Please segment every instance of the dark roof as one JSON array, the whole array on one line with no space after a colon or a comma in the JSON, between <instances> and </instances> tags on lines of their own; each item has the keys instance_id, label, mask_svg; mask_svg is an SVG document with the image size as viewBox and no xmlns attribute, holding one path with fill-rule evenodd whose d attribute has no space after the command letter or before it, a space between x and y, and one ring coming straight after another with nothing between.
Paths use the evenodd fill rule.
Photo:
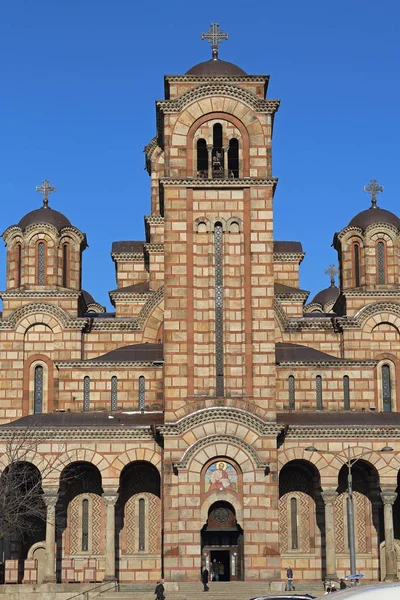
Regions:
<instances>
[{"instance_id":1,"label":"dark roof","mask_svg":"<svg viewBox=\"0 0 400 600\"><path fill-rule=\"evenodd\" d=\"M307 426L341 426L348 426L357 425L366 427L371 426L400 426L400 413L390 412L384 413L372 411L367 412L339 411L322 411L308 412L296 411L288 413L277 413L277 422L290 425Z\"/></svg>"},{"instance_id":2,"label":"dark roof","mask_svg":"<svg viewBox=\"0 0 400 600\"><path fill-rule=\"evenodd\" d=\"M302 253L303 251L301 242L293 241L274 241L274 253Z\"/></svg>"},{"instance_id":3,"label":"dark roof","mask_svg":"<svg viewBox=\"0 0 400 600\"><path fill-rule=\"evenodd\" d=\"M150 282L148 281L144 281L128 286L115 289L109 292L110 294L115 293L143 293L151 291L150 288Z\"/></svg>"},{"instance_id":4,"label":"dark roof","mask_svg":"<svg viewBox=\"0 0 400 600\"><path fill-rule=\"evenodd\" d=\"M88 362L146 362L163 361L163 344L146 343L144 344L140 344L130 345L118 348L98 357L89 360Z\"/></svg>"},{"instance_id":5,"label":"dark roof","mask_svg":"<svg viewBox=\"0 0 400 600\"><path fill-rule=\"evenodd\" d=\"M359 227L364 230L371 224L380 223L387 223L393 225L400 230L400 219L393 213L384 209L377 207L370 207L370 208L359 213L354 217L351 220L347 226L354 226Z\"/></svg>"},{"instance_id":6,"label":"dark roof","mask_svg":"<svg viewBox=\"0 0 400 600\"><path fill-rule=\"evenodd\" d=\"M116 241L112 243L112 253L138 253L143 252L143 246L145 242L143 241Z\"/></svg>"},{"instance_id":7,"label":"dark roof","mask_svg":"<svg viewBox=\"0 0 400 600\"><path fill-rule=\"evenodd\" d=\"M330 286L324 289L317 293L311 301L311 303L317 303L323 306L329 302L335 302L339 296L340 292L336 286Z\"/></svg>"},{"instance_id":8,"label":"dark roof","mask_svg":"<svg viewBox=\"0 0 400 600\"><path fill-rule=\"evenodd\" d=\"M81 290L82 297L84 300L87 306L91 304L98 304L90 293L85 290Z\"/></svg>"},{"instance_id":9,"label":"dark roof","mask_svg":"<svg viewBox=\"0 0 400 600\"><path fill-rule=\"evenodd\" d=\"M108 319L117 317L115 312L100 312L89 311L84 314L84 317L93 318L99 318Z\"/></svg>"},{"instance_id":10,"label":"dark roof","mask_svg":"<svg viewBox=\"0 0 400 600\"><path fill-rule=\"evenodd\" d=\"M42 207L32 211L27 214L19 221L18 225L22 230L33 224L50 224L59 230L65 227L71 227L71 223L66 216L58 211L54 210L49 207Z\"/></svg>"},{"instance_id":11,"label":"dark roof","mask_svg":"<svg viewBox=\"0 0 400 600\"><path fill-rule=\"evenodd\" d=\"M274 284L274 288L275 294L309 294L309 291L304 290L297 288L285 285L279 282L275 282Z\"/></svg>"},{"instance_id":12,"label":"dark roof","mask_svg":"<svg viewBox=\"0 0 400 600\"><path fill-rule=\"evenodd\" d=\"M327 354L311 347L301 345L286 343L276 343L275 351L276 363L289 362L317 362L321 361L328 362L326 361L333 362L340 361L340 358Z\"/></svg>"},{"instance_id":13,"label":"dark roof","mask_svg":"<svg viewBox=\"0 0 400 600\"><path fill-rule=\"evenodd\" d=\"M210 59L209 61L205 61L198 64L194 66L186 72L186 75L192 75L209 76L207 75L231 76L240 75L238 76L246 75L245 71L236 65L232 63L218 59Z\"/></svg>"},{"instance_id":14,"label":"dark roof","mask_svg":"<svg viewBox=\"0 0 400 600\"><path fill-rule=\"evenodd\" d=\"M48 428L103 427L135 427L156 424L161 424L163 421L163 414L153 412L149 414L145 412L141 413L127 414L120 412L114 412L114 413L102 411L94 412L86 411L88 412L71 412L45 413L26 416L16 420L11 423L0 425L0 430L11 427L25 427L29 428L36 427Z\"/></svg>"}]
</instances>

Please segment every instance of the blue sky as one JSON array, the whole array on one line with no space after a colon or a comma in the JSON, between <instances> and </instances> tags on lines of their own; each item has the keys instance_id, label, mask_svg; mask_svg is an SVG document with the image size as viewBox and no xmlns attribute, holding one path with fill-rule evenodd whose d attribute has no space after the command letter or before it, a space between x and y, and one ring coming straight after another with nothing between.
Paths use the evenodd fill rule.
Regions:
<instances>
[{"instance_id":1,"label":"blue sky","mask_svg":"<svg viewBox=\"0 0 400 600\"><path fill-rule=\"evenodd\" d=\"M150 213L150 180L144 169L143 147L155 134L155 100L163 97L163 74L181 74L210 55L209 45L199 37L215 20L230 38L221 45L220 57L238 64L250 74L271 74L268 97L282 99L275 123L272 169L279 182L275 198L275 239L300 240L307 254L301 268L301 287L315 293L330 283L323 270L338 259L331 245L334 232L343 228L354 214L370 206L362 187L375 177L385 188L378 204L399 214L398 181L400 122L399 112L400 4L393 0L309 0L253 0L250 4L239 0L190 2L178 0L143 2L127 0L3 0L0 21L0 193L1 203L0 226L2 230L42 203L34 188L46 178L58 188L51 198L51 205L66 214L75 225L88 234L89 247L84 254L84 286L102 303L109 306L107 291L115 288L114 266L109 255L112 241L124 239L144 239L143 215ZM5 251L0 249L0 290L5 288Z\"/></svg>"}]
</instances>

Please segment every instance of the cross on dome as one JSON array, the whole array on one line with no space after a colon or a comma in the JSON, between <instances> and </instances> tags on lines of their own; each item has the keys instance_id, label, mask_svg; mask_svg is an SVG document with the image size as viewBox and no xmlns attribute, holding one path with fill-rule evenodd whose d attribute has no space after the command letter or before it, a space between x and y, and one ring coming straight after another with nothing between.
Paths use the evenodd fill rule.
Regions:
<instances>
[{"instance_id":1,"label":"cross on dome","mask_svg":"<svg viewBox=\"0 0 400 600\"><path fill-rule=\"evenodd\" d=\"M323 272L328 275L330 278L331 287L335 287L335 277L336 277L338 273L338 269L336 268L334 264L331 264L328 269L327 269Z\"/></svg>"},{"instance_id":2,"label":"cross on dome","mask_svg":"<svg viewBox=\"0 0 400 600\"><path fill-rule=\"evenodd\" d=\"M368 185L363 187L365 192L370 194L371 198L372 208L376 208L377 200L377 194L384 191L384 187L377 184L377 180L376 179L372 179Z\"/></svg>"},{"instance_id":3,"label":"cross on dome","mask_svg":"<svg viewBox=\"0 0 400 600\"><path fill-rule=\"evenodd\" d=\"M212 23L208 32L206 33L203 32L201 35L201 40L206 40L210 43L212 50L212 59L217 61L218 57L218 47L220 43L224 40L228 40L228 33L222 33L218 23Z\"/></svg>"},{"instance_id":4,"label":"cross on dome","mask_svg":"<svg viewBox=\"0 0 400 600\"><path fill-rule=\"evenodd\" d=\"M48 208L48 201L49 203L48 197L51 193L56 192L56 187L51 185L48 180L44 180L42 184L40 186L36 186L36 192L40 192L43 196L43 204L44 208Z\"/></svg>"}]
</instances>

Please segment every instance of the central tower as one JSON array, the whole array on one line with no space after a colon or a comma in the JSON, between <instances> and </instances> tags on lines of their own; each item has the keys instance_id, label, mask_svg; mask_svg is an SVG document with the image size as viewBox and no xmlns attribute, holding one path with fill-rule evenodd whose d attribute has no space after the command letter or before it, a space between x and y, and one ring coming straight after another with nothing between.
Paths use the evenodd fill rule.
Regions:
<instances>
[{"instance_id":1,"label":"central tower","mask_svg":"<svg viewBox=\"0 0 400 600\"><path fill-rule=\"evenodd\" d=\"M165 301L164 325L165 397L166 422L174 420L198 407L227 402L233 398L244 398L268 411L270 420L274 421L275 358L274 354L273 273L273 196L277 180L272 177L271 142L274 116L280 101L265 99L269 77L264 75L247 75L239 66L218 59L218 43L225 37L214 23L209 32L202 36L212 44L212 59L194 66L183 76L165 76L165 100L157 102L157 137L147 147L148 166L153 178L152 214L159 214L164 219Z\"/></svg>"}]
</instances>

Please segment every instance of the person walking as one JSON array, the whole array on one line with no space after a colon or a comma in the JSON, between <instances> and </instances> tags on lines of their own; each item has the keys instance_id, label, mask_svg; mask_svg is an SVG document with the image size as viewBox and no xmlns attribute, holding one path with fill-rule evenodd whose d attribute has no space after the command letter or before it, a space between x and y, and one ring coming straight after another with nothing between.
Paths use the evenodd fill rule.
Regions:
<instances>
[{"instance_id":1,"label":"person walking","mask_svg":"<svg viewBox=\"0 0 400 600\"><path fill-rule=\"evenodd\" d=\"M295 587L293 585L293 571L291 567L292 566L288 566L286 574L287 576L287 591L295 591Z\"/></svg>"},{"instance_id":2,"label":"person walking","mask_svg":"<svg viewBox=\"0 0 400 600\"><path fill-rule=\"evenodd\" d=\"M218 564L215 558L212 563L212 580L217 582L219 581L220 571L219 562Z\"/></svg>"},{"instance_id":3,"label":"person walking","mask_svg":"<svg viewBox=\"0 0 400 600\"><path fill-rule=\"evenodd\" d=\"M202 572L201 576L201 580L203 584L204 588L203 592L208 592L209 590L208 584L209 578L209 572L207 568L205 568Z\"/></svg>"},{"instance_id":4,"label":"person walking","mask_svg":"<svg viewBox=\"0 0 400 600\"><path fill-rule=\"evenodd\" d=\"M156 600L165 600L165 595L164 580L162 579L158 581L155 590Z\"/></svg>"},{"instance_id":5,"label":"person walking","mask_svg":"<svg viewBox=\"0 0 400 600\"><path fill-rule=\"evenodd\" d=\"M340 590L348 589L347 588L347 586L343 578L341 579L340 580Z\"/></svg>"}]
</instances>

